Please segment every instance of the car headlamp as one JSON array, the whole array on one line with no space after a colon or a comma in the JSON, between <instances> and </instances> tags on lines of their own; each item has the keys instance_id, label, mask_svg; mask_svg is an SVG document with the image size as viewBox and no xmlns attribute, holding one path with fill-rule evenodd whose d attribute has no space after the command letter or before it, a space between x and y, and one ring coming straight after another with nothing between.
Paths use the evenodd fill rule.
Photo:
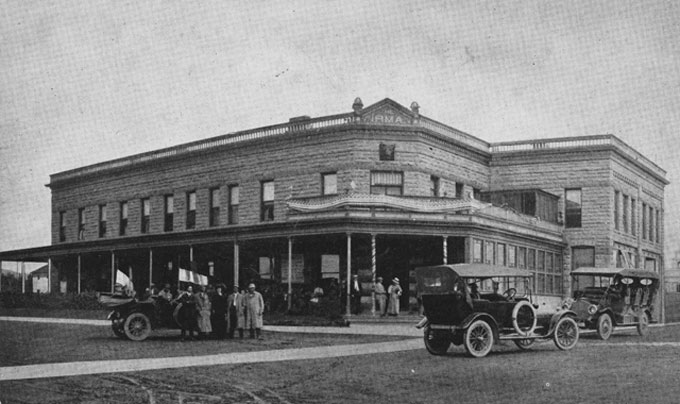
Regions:
<instances>
[{"instance_id":1,"label":"car headlamp","mask_svg":"<svg viewBox=\"0 0 680 404\"><path fill-rule=\"evenodd\" d=\"M590 315L594 315L597 311L597 306L593 305L592 305L588 307L588 312Z\"/></svg>"}]
</instances>

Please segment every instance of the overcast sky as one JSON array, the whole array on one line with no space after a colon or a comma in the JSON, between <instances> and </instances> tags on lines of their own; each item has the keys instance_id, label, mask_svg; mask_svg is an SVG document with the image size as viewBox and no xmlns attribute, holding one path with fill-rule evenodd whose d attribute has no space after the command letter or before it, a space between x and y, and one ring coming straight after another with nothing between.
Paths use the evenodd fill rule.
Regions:
<instances>
[{"instance_id":1,"label":"overcast sky","mask_svg":"<svg viewBox=\"0 0 680 404\"><path fill-rule=\"evenodd\" d=\"M50 209L49 174L90 164L245 129L279 123L300 115L321 116L351 111L352 102L358 95L366 106L388 97L408 107L413 100L421 104L421 113L490 142L613 133L665 169L672 184L666 188L666 255L669 263L679 248L680 221L675 208L680 201L678 156L680 113L680 4L672 1L581 1L417 2L344 0L339 2L131 1L4 1L0 11L0 251L50 245Z\"/></svg>"}]
</instances>

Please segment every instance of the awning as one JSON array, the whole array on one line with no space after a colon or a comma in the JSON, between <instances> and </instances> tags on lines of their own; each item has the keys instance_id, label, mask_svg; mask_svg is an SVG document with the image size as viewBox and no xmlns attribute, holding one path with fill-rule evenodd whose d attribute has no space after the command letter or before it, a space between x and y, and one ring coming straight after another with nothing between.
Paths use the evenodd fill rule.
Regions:
<instances>
[{"instance_id":1,"label":"awning","mask_svg":"<svg viewBox=\"0 0 680 404\"><path fill-rule=\"evenodd\" d=\"M659 279L659 274L652 271L636 269L628 269L607 267L603 268L591 267L581 267L570 272L572 276L586 275L597 276L613 276L619 274L623 277L633 277L642 278Z\"/></svg>"},{"instance_id":2,"label":"awning","mask_svg":"<svg viewBox=\"0 0 680 404\"><path fill-rule=\"evenodd\" d=\"M422 268L429 268L448 269L452 271L462 278L475 278L484 279L500 277L532 277L533 275L527 270L503 266L479 263L465 263L461 264L444 265Z\"/></svg>"}]
</instances>

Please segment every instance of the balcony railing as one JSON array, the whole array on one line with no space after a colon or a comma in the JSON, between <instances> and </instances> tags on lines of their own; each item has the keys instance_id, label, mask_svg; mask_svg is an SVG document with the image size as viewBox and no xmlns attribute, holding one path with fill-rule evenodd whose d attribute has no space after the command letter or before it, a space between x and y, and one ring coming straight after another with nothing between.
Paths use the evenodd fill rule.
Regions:
<instances>
[{"instance_id":1,"label":"balcony railing","mask_svg":"<svg viewBox=\"0 0 680 404\"><path fill-rule=\"evenodd\" d=\"M351 113L342 114L318 118L301 120L238 132L189 143L168 148L109 161L58 173L51 176L51 181L56 182L113 169L126 167L138 164L223 146L231 144L277 136L289 133L309 131L317 131L325 128L359 124L384 126L384 123L374 123L362 121L359 117ZM413 121L412 126L421 127L470 146L484 152L489 153L489 144L481 140L425 117L421 117Z\"/></svg>"},{"instance_id":2,"label":"balcony railing","mask_svg":"<svg viewBox=\"0 0 680 404\"><path fill-rule=\"evenodd\" d=\"M326 128L360 124L384 126L388 124L364 121L353 112L325 117L304 119L297 119L291 122L233 133L118 159L58 173L51 176L52 183L75 178L108 170L127 167L138 164L242 142L260 139L298 132L313 132ZM602 135L570 138L544 139L490 144L469 134L460 131L421 115L408 124L398 126L412 126L426 129L485 153L507 153L549 149L582 148L607 145L616 147L629 157L647 167L656 174L665 178L665 171L635 150L612 135Z\"/></svg>"},{"instance_id":3,"label":"balcony railing","mask_svg":"<svg viewBox=\"0 0 680 404\"><path fill-rule=\"evenodd\" d=\"M649 159L613 135L596 135L590 136L564 138L541 139L522 141L495 143L490 146L491 153L507 153L540 150L576 148L585 148L597 146L610 146L618 148L622 153L632 160L638 162L658 176L665 178L666 171L661 168Z\"/></svg>"}]
</instances>

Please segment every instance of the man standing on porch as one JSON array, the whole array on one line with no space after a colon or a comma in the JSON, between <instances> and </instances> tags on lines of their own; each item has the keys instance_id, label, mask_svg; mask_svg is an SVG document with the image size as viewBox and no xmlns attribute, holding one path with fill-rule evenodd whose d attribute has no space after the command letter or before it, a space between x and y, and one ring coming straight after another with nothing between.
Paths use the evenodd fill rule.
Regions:
<instances>
[{"instance_id":1,"label":"man standing on porch","mask_svg":"<svg viewBox=\"0 0 680 404\"><path fill-rule=\"evenodd\" d=\"M376 282L373 287L378 306L380 316L383 317L386 315L385 311L387 299L387 294L385 288L383 284L383 277L377 277Z\"/></svg>"}]
</instances>

